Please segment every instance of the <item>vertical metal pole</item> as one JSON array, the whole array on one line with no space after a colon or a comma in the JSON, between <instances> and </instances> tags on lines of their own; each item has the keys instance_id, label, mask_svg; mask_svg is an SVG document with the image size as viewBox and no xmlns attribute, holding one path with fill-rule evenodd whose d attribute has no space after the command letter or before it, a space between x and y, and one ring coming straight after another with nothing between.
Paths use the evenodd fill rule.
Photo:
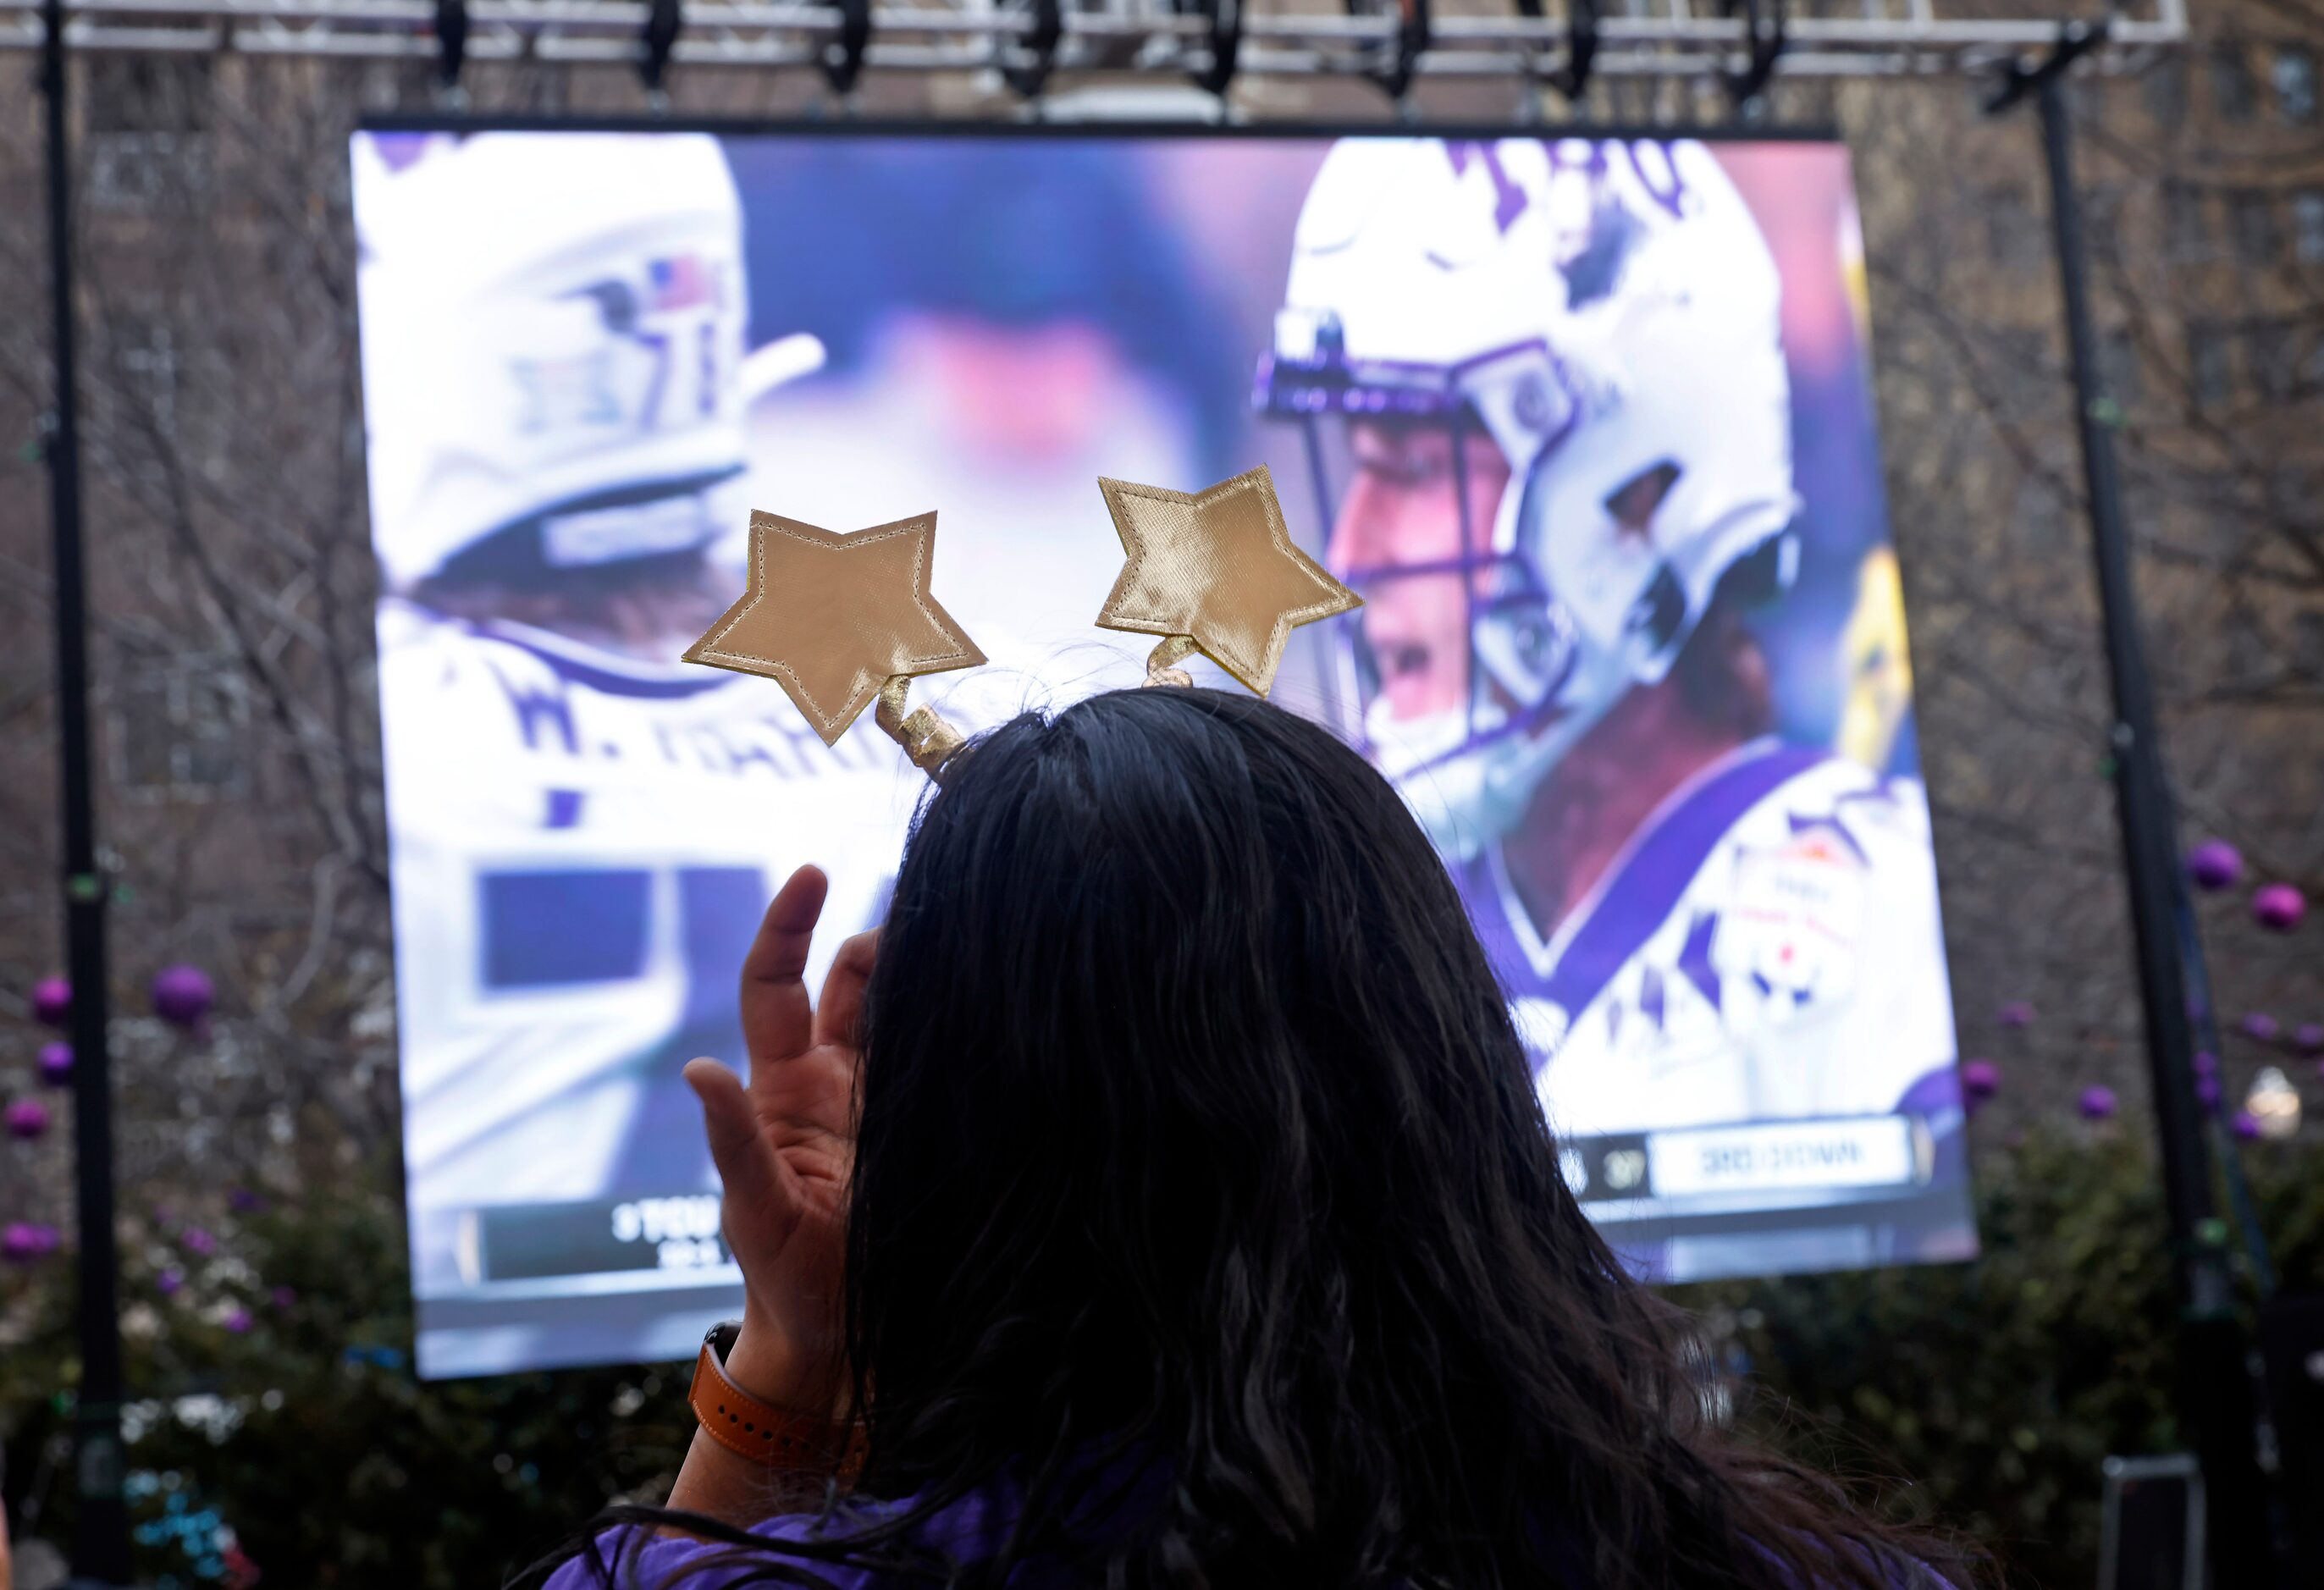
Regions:
<instances>
[{"instance_id":1,"label":"vertical metal pole","mask_svg":"<svg viewBox=\"0 0 2324 1590\"><path fill-rule=\"evenodd\" d=\"M2213 1585L2223 1590L2270 1584L2264 1499L2255 1451L2255 1410L2246 1347L2236 1312L2223 1223L2217 1217L2203 1110L2195 1092L2192 1032L2174 914L2179 849L2137 618L2111 432L2116 411L2104 392L2089 298L2085 248L2074 177L2063 60L2040 77L2037 91L2115 717L2110 735L2115 788L2137 958L2142 1010L2170 1224L2181 1288L2179 1405L2186 1433L2204 1468Z\"/></svg>"},{"instance_id":2,"label":"vertical metal pole","mask_svg":"<svg viewBox=\"0 0 2324 1590\"><path fill-rule=\"evenodd\" d=\"M68 966L72 992L69 1033L74 1052L75 1130L78 1241L78 1328L81 1370L76 1412L78 1517L72 1564L78 1578L106 1585L127 1584L130 1569L120 1417L124 1374L117 1317L117 1262L112 1167L104 885L97 863L89 730L68 149L68 90L62 0L45 0L42 68L53 327L54 406L43 448L51 486L53 585Z\"/></svg>"}]
</instances>

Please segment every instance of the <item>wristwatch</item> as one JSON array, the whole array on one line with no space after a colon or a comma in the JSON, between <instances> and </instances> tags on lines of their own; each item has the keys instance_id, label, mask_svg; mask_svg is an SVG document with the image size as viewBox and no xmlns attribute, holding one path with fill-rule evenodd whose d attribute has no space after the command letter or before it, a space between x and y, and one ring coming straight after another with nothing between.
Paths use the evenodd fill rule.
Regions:
<instances>
[{"instance_id":1,"label":"wristwatch","mask_svg":"<svg viewBox=\"0 0 2324 1590\"><path fill-rule=\"evenodd\" d=\"M852 1469L858 1427L790 1411L761 1400L733 1382L724 1367L741 1329L740 1321L727 1320L714 1326L706 1336L689 1387L688 1400L703 1429L717 1443L747 1460L768 1467L844 1472Z\"/></svg>"}]
</instances>

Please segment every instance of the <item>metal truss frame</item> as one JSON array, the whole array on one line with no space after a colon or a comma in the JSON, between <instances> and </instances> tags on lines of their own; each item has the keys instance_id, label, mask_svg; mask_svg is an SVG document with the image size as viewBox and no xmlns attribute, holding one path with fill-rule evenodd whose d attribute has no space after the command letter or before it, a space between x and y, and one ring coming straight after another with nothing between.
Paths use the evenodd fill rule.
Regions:
<instances>
[{"instance_id":1,"label":"metal truss frame","mask_svg":"<svg viewBox=\"0 0 2324 1590\"><path fill-rule=\"evenodd\" d=\"M1427 0L1347 0L1346 9L1243 11L1238 0L967 0L962 5L798 4L794 0L65 0L68 51L435 60L444 56L444 35L456 29L465 61L681 65L689 68L829 68L843 50L860 66L890 71L1111 71L1176 81L1226 76L1359 76L1397 80L1524 77L1556 87L1580 73L1618 78L1766 77L1986 76L2015 56L2048 48L2075 14L2070 1L1807 0L1569 0L1547 15L1540 0L1519 0L1507 15L1431 14ZM2134 70L2187 35L2185 0L2118 0L2088 62L2099 70ZM39 0L0 0L0 50L37 50L44 38ZM1222 26L1234 30L1231 45L1217 49Z\"/></svg>"}]
</instances>

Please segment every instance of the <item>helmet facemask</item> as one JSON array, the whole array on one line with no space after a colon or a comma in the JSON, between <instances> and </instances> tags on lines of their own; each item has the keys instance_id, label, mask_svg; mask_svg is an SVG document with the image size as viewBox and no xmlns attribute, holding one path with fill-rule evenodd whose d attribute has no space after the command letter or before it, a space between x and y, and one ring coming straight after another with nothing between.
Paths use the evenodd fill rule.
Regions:
<instances>
[{"instance_id":1,"label":"helmet facemask","mask_svg":"<svg viewBox=\"0 0 2324 1590\"><path fill-rule=\"evenodd\" d=\"M1384 651L1360 615L1332 631L1333 708L1343 728L1397 784L1441 849L1463 856L1517 825L1539 778L1598 713L1574 698L1573 685L1609 671L1587 666L1582 632L1517 532L1528 479L1569 422L1574 406L1554 362L1537 346L1456 370L1360 369L1347 362L1326 319L1305 360L1277 356L1261 369L1259 395L1261 411L1302 426L1320 521L1335 528L1352 495L1333 488L1365 467L1356 428L1406 434L1434 431L1446 439L1448 508L1458 529L1434 557L1346 555L1336 532L1332 550L1335 575L1366 596L1376 624L1395 587L1408 581L1457 582L1459 613L1441 638L1463 651L1459 699L1418 714L1396 711L1388 682L1400 661ZM1488 442L1509 468L1502 480L1480 479L1471 448Z\"/></svg>"}]
</instances>

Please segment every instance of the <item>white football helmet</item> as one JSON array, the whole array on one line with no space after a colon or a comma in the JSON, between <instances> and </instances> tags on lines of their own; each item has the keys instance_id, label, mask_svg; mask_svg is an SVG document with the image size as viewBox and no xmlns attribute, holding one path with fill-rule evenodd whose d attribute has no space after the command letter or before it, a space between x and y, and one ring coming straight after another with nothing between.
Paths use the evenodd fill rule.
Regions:
<instances>
[{"instance_id":1,"label":"white football helmet","mask_svg":"<svg viewBox=\"0 0 2324 1590\"><path fill-rule=\"evenodd\" d=\"M1442 848L1461 857L1514 828L1541 778L1628 689L1665 676L1729 569L1756 554L1776 580L1788 580L1794 547L1788 376L1779 341L1779 275L1759 229L1716 159L1699 142L1358 139L1335 146L1315 180L1298 221L1286 297L1256 395L1264 412L1305 422L1323 522L1334 517L1320 423L1327 416L1482 428L1508 463L1509 484L1491 508L1489 551L1428 562L1335 570L1360 589L1398 578L1466 576L1470 697L1463 710L1391 722L1356 618L1346 622L1343 694L1361 710L1363 737ZM1456 439L1453 484L1465 513L1469 492Z\"/></svg>"},{"instance_id":2,"label":"white football helmet","mask_svg":"<svg viewBox=\"0 0 2324 1590\"><path fill-rule=\"evenodd\" d=\"M743 357L746 303L738 193L716 140L705 134L357 134L355 149L355 198L374 535L390 584L397 588L461 568L501 577L706 547L746 522Z\"/></svg>"}]
</instances>

